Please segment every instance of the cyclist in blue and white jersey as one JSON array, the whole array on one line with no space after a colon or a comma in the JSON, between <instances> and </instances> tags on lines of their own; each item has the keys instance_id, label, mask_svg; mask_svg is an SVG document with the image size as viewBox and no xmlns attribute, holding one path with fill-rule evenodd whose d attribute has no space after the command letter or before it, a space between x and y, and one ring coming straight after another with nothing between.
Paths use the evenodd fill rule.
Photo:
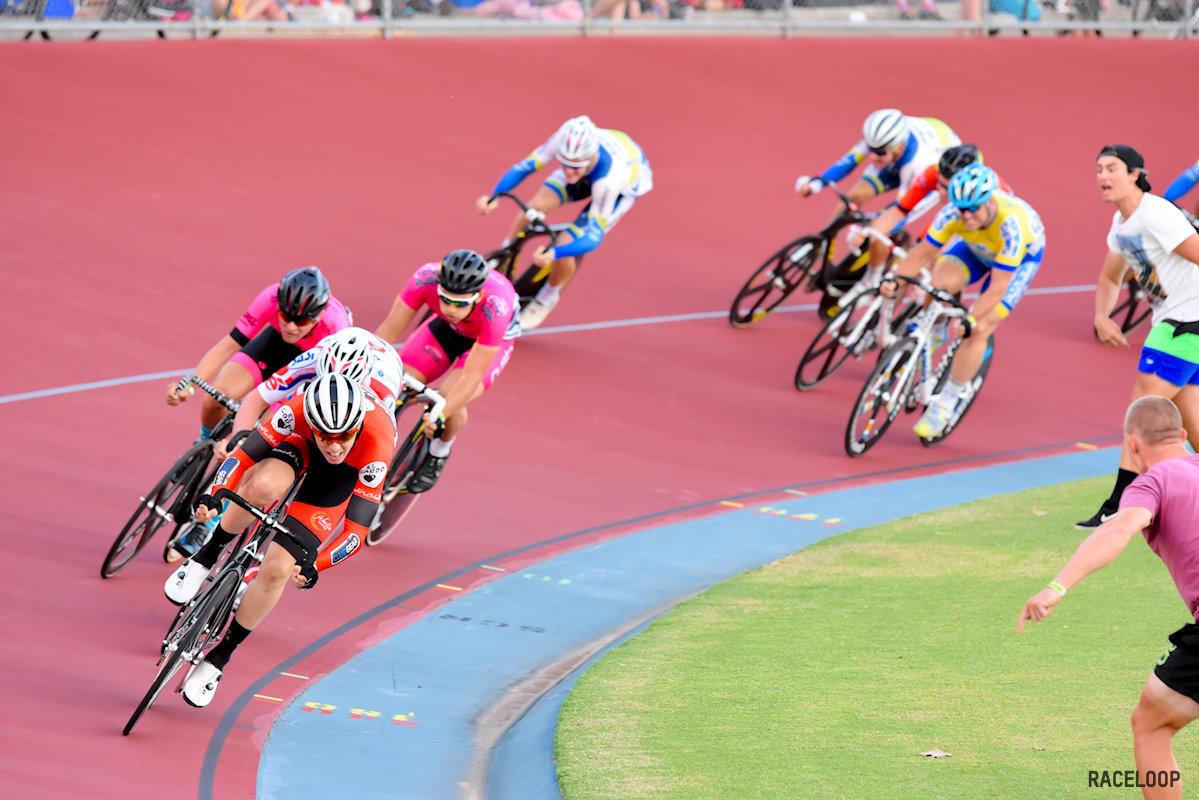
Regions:
<instances>
[{"instance_id":1,"label":"cyclist in blue and white jersey","mask_svg":"<svg viewBox=\"0 0 1199 800\"><path fill-rule=\"evenodd\" d=\"M549 276L534 299L527 304L520 316L521 329L530 330L539 326L559 300L560 293L574 276L581 256L597 248L605 236L632 206L637 198L649 192L653 185L652 172L645 154L633 139L623 132L598 128L588 116L578 116L567 121L527 157L514 165L500 178L491 194L512 190L531 174L556 160L559 165L528 203L529 207L548 213L568 202L588 200L586 205L570 227L560 235L554 246L539 248L533 257L533 264L550 270ZM482 215L490 214L498 205L486 195L477 199L476 208ZM516 219L509 240L524 226L526 219L522 213Z\"/></svg>"},{"instance_id":2,"label":"cyclist in blue and white jersey","mask_svg":"<svg viewBox=\"0 0 1199 800\"><path fill-rule=\"evenodd\" d=\"M1165 199L1175 203L1192 190L1199 182L1199 160L1194 164L1177 176L1171 183L1163 194ZM1193 217L1199 217L1199 200L1197 200L1193 210L1188 213Z\"/></svg>"}]
</instances>

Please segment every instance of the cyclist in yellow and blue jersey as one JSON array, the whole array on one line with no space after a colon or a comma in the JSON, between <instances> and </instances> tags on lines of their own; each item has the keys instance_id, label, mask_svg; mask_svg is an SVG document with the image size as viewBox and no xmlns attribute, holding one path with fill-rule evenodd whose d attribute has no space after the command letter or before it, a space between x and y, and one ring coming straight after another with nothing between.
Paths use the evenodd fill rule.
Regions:
<instances>
[{"instance_id":1,"label":"cyclist in yellow and blue jersey","mask_svg":"<svg viewBox=\"0 0 1199 800\"><path fill-rule=\"evenodd\" d=\"M521 329L530 330L540 325L558 301L560 293L574 276L581 256L597 248L607 234L640 197L652 190L653 178L648 159L634 140L623 132L598 128L588 116L571 118L527 157L514 165L500 178L492 192L511 191L531 174L556 160L559 165L529 202L528 207L548 213L568 202L588 201L572 225L560 234L554 245L538 248L532 262L540 268L550 267L550 274L535 298L526 305L520 316ZM477 199L476 208L482 214L489 214L498 205L486 195ZM527 221L520 213L508 238L514 237Z\"/></svg>"},{"instance_id":2,"label":"cyclist in yellow and blue jersey","mask_svg":"<svg viewBox=\"0 0 1199 800\"><path fill-rule=\"evenodd\" d=\"M969 398L971 381L982 364L990 335L1015 308L1040 267L1044 254L1045 230L1037 212L1026 201L998 189L998 178L993 170L977 162L956 173L948 187L949 203L939 211L926 235L901 262L896 271L910 277L933 264L931 283L952 295L982 279L981 293L970 310L972 333L957 349L950 371L950 378L931 402L914 430L923 438L934 438L944 431L961 401ZM880 291L888 297L895 292L895 282L885 281Z\"/></svg>"}]
</instances>

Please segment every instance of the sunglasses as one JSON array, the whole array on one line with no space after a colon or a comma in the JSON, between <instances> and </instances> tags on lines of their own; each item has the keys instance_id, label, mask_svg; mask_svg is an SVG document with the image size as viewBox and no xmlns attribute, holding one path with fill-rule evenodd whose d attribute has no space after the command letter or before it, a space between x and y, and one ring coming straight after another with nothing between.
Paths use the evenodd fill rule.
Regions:
<instances>
[{"instance_id":1,"label":"sunglasses","mask_svg":"<svg viewBox=\"0 0 1199 800\"><path fill-rule=\"evenodd\" d=\"M300 326L304 326L314 322L315 318L293 316L281 310L278 311L279 316L284 322Z\"/></svg>"},{"instance_id":2,"label":"sunglasses","mask_svg":"<svg viewBox=\"0 0 1199 800\"><path fill-rule=\"evenodd\" d=\"M875 155L880 156L886 155L891 152L892 148L886 147L868 147L869 151Z\"/></svg>"},{"instance_id":3,"label":"sunglasses","mask_svg":"<svg viewBox=\"0 0 1199 800\"><path fill-rule=\"evenodd\" d=\"M576 169L584 169L590 165L590 161L584 162L574 162L558 159L560 164L565 168Z\"/></svg>"},{"instance_id":4,"label":"sunglasses","mask_svg":"<svg viewBox=\"0 0 1199 800\"><path fill-rule=\"evenodd\" d=\"M981 204L973 206L957 206L959 212L964 213L969 213L973 214L978 212L979 210L983 208L984 204Z\"/></svg>"},{"instance_id":5,"label":"sunglasses","mask_svg":"<svg viewBox=\"0 0 1199 800\"><path fill-rule=\"evenodd\" d=\"M466 308L473 304L479 297L478 292L472 294L465 299L456 299L448 297L439 287L438 294L441 302L448 306L461 309Z\"/></svg>"},{"instance_id":6,"label":"sunglasses","mask_svg":"<svg viewBox=\"0 0 1199 800\"><path fill-rule=\"evenodd\" d=\"M312 432L317 439L326 444L331 444L335 443L342 444L346 444L352 440L359 432L357 428L345 432L340 434L328 434L313 428Z\"/></svg>"}]
</instances>

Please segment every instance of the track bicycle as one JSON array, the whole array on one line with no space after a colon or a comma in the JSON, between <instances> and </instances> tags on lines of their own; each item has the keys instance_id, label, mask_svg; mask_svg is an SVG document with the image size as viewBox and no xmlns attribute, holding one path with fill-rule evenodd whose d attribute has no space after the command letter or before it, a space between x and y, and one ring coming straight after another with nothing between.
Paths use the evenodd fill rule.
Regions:
<instances>
[{"instance_id":1,"label":"track bicycle","mask_svg":"<svg viewBox=\"0 0 1199 800\"><path fill-rule=\"evenodd\" d=\"M430 439L425 435L423 417L427 413L438 420L446 402L442 395L405 372L402 377L403 387L396 404L397 431L401 414L406 414L405 419L413 422L411 429L400 441L391 461L383 487L380 506L364 542L369 546L377 546L402 522L422 494L408 492L407 483L428 457Z\"/></svg>"},{"instance_id":2,"label":"track bicycle","mask_svg":"<svg viewBox=\"0 0 1199 800\"><path fill-rule=\"evenodd\" d=\"M847 454L854 457L864 454L879 440L902 410L910 413L927 406L947 381L954 355L964 338L971 334L968 309L952 295L930 285L926 280L893 274L888 280L905 282L917 286L930 296L929 306L907 323L905 335L883 343L885 348L856 399L846 428L844 443ZM923 446L932 446L941 442L955 430L977 398L993 361L994 339L991 335L979 370L970 381L967 394L960 398L947 426L938 436L920 440ZM962 332L941 345L934 332L942 325L953 319L961 320Z\"/></svg>"},{"instance_id":3,"label":"track bicycle","mask_svg":"<svg viewBox=\"0 0 1199 800\"><path fill-rule=\"evenodd\" d=\"M220 640L233 617L241 586L249 569L260 561L272 536L283 535L292 539L305 551L307 561L312 556L280 520L285 515L289 504L286 500L294 496L303 478L299 477L285 496L285 501L275 505L270 512L264 512L227 488L219 489L214 496L215 501L228 501L241 507L251 514L259 523L244 545L212 578L191 601L183 606L184 611L162 642L157 673L150 686L123 729L123 735L128 735L141 717L157 699L163 689L186 663L193 669ZM175 691L180 692L187 676L178 684Z\"/></svg>"},{"instance_id":4,"label":"track bicycle","mask_svg":"<svg viewBox=\"0 0 1199 800\"><path fill-rule=\"evenodd\" d=\"M519 206L526 219L524 226L507 244L484 255L485 259L491 268L499 272L512 282L522 308L534 297L549 275L551 266L539 267L531 263L518 276L517 269L522 250L528 242L544 237L544 244L552 247L559 232L568 229L568 225L547 225L544 212L529 207L517 196L508 192L498 192L488 198L489 203L501 198L508 198ZM576 256L576 264L581 264L582 256Z\"/></svg>"},{"instance_id":5,"label":"track bicycle","mask_svg":"<svg viewBox=\"0 0 1199 800\"><path fill-rule=\"evenodd\" d=\"M860 281L838 299L836 310L808 346L797 367L794 382L798 390L807 391L820 384L851 357L860 361L865 354L892 342L919 310L920 297L884 298L876 286L868 286ZM865 233L886 243L890 249L887 271L908 252L885 235L870 228L863 228ZM930 275L924 269L921 274L926 281Z\"/></svg>"},{"instance_id":6,"label":"track bicycle","mask_svg":"<svg viewBox=\"0 0 1199 800\"><path fill-rule=\"evenodd\" d=\"M174 529L164 548L164 559L169 563L175 559L170 556L174 547L196 524L191 515L194 502L203 488L209 485L219 465L211 463L215 445L230 433L239 403L227 397L210 384L194 375L186 375L178 384L179 391L191 384L203 390L229 411L214 428L210 436L199 439L180 456L151 490L139 499L139 504L127 521L106 554L100 572L102 578L109 578L115 575L139 552L143 549L158 530L168 523L174 523Z\"/></svg>"},{"instance_id":7,"label":"track bicycle","mask_svg":"<svg viewBox=\"0 0 1199 800\"><path fill-rule=\"evenodd\" d=\"M1127 334L1134 330L1150 316L1152 311L1146 295L1136 279L1134 272L1129 269L1124 277L1118 302L1109 315L1111 319L1119 324L1122 333ZM1093 329L1094 334L1098 339L1098 331Z\"/></svg>"},{"instance_id":8,"label":"track bicycle","mask_svg":"<svg viewBox=\"0 0 1199 800\"><path fill-rule=\"evenodd\" d=\"M840 294L856 283L858 273L869 261L869 251L851 252L839 260L834 261L834 239L849 225L865 225L874 215L864 212L844 194L834 187L828 187L841 198L842 207L836 216L818 233L799 237L785 245L769 257L748 279L735 297L729 312L729 323L736 328L747 327L763 318L802 286L805 291L820 290L824 293L820 301L820 314L826 317ZM900 231L893 235L898 244L906 244L907 233Z\"/></svg>"}]
</instances>

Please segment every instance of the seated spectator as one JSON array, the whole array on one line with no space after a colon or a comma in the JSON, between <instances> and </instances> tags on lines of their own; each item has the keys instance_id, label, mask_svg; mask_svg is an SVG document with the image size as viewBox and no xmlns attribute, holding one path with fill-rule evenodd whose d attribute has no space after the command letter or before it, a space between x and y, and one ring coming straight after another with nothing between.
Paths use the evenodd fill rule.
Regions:
<instances>
[{"instance_id":1,"label":"seated spectator","mask_svg":"<svg viewBox=\"0 0 1199 800\"><path fill-rule=\"evenodd\" d=\"M918 19L923 20L938 20L943 19L936 9L933 0L921 0L921 7L918 13L913 11L908 0L896 0L901 19L908 20Z\"/></svg>"},{"instance_id":2,"label":"seated spectator","mask_svg":"<svg viewBox=\"0 0 1199 800\"><path fill-rule=\"evenodd\" d=\"M579 0L562 0L546 4L534 2L530 0L485 0L473 6L473 14L480 17L496 17L535 20L581 20L584 15L583 8Z\"/></svg>"},{"instance_id":3,"label":"seated spectator","mask_svg":"<svg viewBox=\"0 0 1199 800\"><path fill-rule=\"evenodd\" d=\"M212 0L211 8L213 17L217 19L225 19L237 21L288 21L288 15L275 0L228 0Z\"/></svg>"}]
</instances>

